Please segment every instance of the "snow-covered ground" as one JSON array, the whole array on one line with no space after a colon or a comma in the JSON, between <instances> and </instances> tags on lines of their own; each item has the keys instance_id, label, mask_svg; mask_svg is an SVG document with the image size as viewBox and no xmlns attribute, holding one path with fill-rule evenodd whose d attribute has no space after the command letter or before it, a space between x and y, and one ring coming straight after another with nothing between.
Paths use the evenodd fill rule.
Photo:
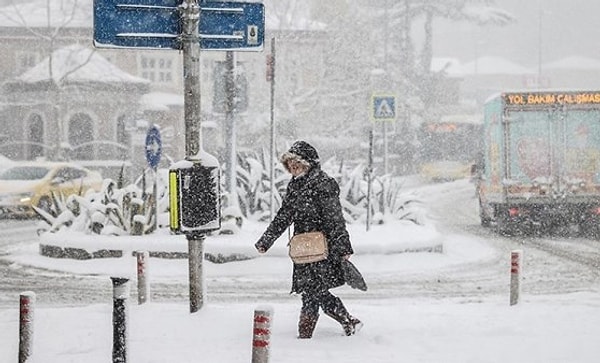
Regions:
<instances>
[{"instance_id":1,"label":"snow-covered ground","mask_svg":"<svg viewBox=\"0 0 600 363\"><path fill-rule=\"evenodd\" d=\"M350 311L366 324L356 336L345 337L337 323L322 315L312 340L295 339L300 297L284 294L289 290L290 263L285 254L285 243L283 239L266 255L243 261L223 264L204 263L205 287L205 304L198 313L189 314L189 302L185 298L179 303L151 302L138 306L135 288L135 259L129 255L123 258L82 261L51 259L37 255L37 242L13 249L9 257L15 270L30 265L78 274L90 274L105 278L110 288L108 276L127 276L131 278L131 293L128 303L128 335L127 348L130 362L217 362L222 363L251 361L253 316L254 309L268 307L273 311L271 334L271 362L524 362L597 362L600 354L597 338L600 334L600 292L592 287L571 293L551 294L530 294L524 288L519 305L509 306L509 260L484 239L446 227L440 219L433 218L432 226L417 227L401 222L374 227L367 233L363 224L348 226L357 252L352 259L361 270L370 286L369 291L361 292L345 286L334 290L345 302ZM112 348L112 300L104 304L49 306L40 301L35 309L33 359L43 363L84 362L89 363L110 361ZM14 296L16 307L0 310L0 362L17 361L19 323L18 296ZM205 250L215 252L238 251L252 246L265 225L249 223L239 235L207 238ZM151 283L186 283L187 277L187 261L151 259L149 265ZM426 200L444 200L450 188L461 188L464 195L472 193L466 180L426 188L422 194ZM443 253L400 253L401 246L416 243L443 243ZM493 279L494 288L485 285L490 276L478 276L478 267L500 265L480 274L498 274ZM461 206L456 206L458 215L471 215L472 200L465 200ZM461 283L437 286L435 281L453 278L455 273L461 275ZM451 294L432 295L437 288L458 290ZM283 292L276 299L265 287ZM136 241L131 241L132 249L139 249ZM404 287L413 293L403 294ZM226 295L220 290L231 289Z\"/></svg>"}]
</instances>

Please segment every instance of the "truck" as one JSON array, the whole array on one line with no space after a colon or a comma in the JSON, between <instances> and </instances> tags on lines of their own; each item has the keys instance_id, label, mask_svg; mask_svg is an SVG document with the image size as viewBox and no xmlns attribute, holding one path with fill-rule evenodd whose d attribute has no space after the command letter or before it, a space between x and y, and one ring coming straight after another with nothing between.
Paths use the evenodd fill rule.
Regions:
<instances>
[{"instance_id":1,"label":"truck","mask_svg":"<svg viewBox=\"0 0 600 363\"><path fill-rule=\"evenodd\" d=\"M482 226L494 226L497 232L508 235L520 232L526 233L552 231L554 227L575 226L582 234L598 236L598 223L600 219L600 91L559 91L549 90L499 92L484 103L483 146L478 162L474 165L476 192L479 202L479 214Z\"/></svg>"}]
</instances>

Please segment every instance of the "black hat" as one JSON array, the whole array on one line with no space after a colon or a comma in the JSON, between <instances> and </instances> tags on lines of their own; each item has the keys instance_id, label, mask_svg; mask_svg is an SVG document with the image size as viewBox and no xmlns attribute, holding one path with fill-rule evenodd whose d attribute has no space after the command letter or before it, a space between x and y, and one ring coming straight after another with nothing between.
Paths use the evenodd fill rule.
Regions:
<instances>
[{"instance_id":1,"label":"black hat","mask_svg":"<svg viewBox=\"0 0 600 363\"><path fill-rule=\"evenodd\" d=\"M287 152L282 155L280 159L283 164L286 165L287 161L294 159L303 161L307 163L311 166L319 165L319 157L318 153L314 147L304 141L296 141L290 148Z\"/></svg>"}]
</instances>

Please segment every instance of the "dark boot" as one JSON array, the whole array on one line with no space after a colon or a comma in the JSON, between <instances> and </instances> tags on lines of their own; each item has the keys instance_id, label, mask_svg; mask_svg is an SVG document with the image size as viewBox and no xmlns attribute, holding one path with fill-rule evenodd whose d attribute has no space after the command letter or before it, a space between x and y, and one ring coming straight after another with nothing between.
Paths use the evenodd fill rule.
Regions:
<instances>
[{"instance_id":1,"label":"dark boot","mask_svg":"<svg viewBox=\"0 0 600 363\"><path fill-rule=\"evenodd\" d=\"M334 303L324 309L325 314L332 318L341 324L344 331L345 335L349 336L353 335L362 328L363 324L360 320L350 315L340 299L336 297Z\"/></svg>"},{"instance_id":2,"label":"dark boot","mask_svg":"<svg viewBox=\"0 0 600 363\"><path fill-rule=\"evenodd\" d=\"M312 338L313 333L317 323L319 315L313 316L301 312L298 325L298 339L308 339Z\"/></svg>"}]
</instances>

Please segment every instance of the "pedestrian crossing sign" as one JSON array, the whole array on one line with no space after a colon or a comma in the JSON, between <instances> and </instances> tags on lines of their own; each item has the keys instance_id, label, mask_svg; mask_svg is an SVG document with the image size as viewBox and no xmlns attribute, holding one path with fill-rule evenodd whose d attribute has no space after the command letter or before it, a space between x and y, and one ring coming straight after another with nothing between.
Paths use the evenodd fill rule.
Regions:
<instances>
[{"instance_id":1,"label":"pedestrian crossing sign","mask_svg":"<svg viewBox=\"0 0 600 363\"><path fill-rule=\"evenodd\" d=\"M373 95L371 103L371 116L374 121L396 121L396 97L393 95Z\"/></svg>"}]
</instances>

